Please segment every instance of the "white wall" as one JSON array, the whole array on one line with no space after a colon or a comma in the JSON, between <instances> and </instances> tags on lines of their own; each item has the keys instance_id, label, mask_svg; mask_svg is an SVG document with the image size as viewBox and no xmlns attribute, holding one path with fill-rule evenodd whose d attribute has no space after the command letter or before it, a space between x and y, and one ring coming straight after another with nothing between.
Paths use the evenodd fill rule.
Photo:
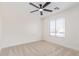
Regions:
<instances>
[{"instance_id":1,"label":"white wall","mask_svg":"<svg viewBox=\"0 0 79 59\"><path fill-rule=\"evenodd\" d=\"M2 20L0 16L0 42L2 39ZM0 43L1 45L1 41ZM0 49L1 49L1 48L0 47Z\"/></svg>"},{"instance_id":2,"label":"white wall","mask_svg":"<svg viewBox=\"0 0 79 59\"><path fill-rule=\"evenodd\" d=\"M71 48L78 50L79 50L79 6L75 6L75 7L69 9L62 12L60 12L56 14L52 14L51 16L47 17L43 20L43 39L54 43L59 44L66 47ZM56 18L60 18L58 17L65 17L66 28L65 31L66 31L65 34L65 38L59 38L55 37L51 36L53 37L49 36L48 24L49 20L52 20Z\"/></svg>"},{"instance_id":3,"label":"white wall","mask_svg":"<svg viewBox=\"0 0 79 59\"><path fill-rule=\"evenodd\" d=\"M42 33L41 28L41 24L42 22L39 17L36 17L32 15L28 14L27 10L27 6L26 8L24 3L3 3L1 6L3 7L0 7L1 8L1 12L2 14L1 15L2 19L0 19L2 22L2 30L3 28L2 33L2 39L0 39L0 48L8 47L20 44L28 43L31 42L41 40L41 31Z\"/></svg>"}]
</instances>

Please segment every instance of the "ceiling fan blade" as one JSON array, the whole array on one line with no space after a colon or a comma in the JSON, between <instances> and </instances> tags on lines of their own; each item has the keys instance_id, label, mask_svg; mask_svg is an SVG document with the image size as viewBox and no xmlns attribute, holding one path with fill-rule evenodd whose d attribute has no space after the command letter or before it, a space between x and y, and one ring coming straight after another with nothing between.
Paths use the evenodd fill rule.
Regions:
<instances>
[{"instance_id":1,"label":"ceiling fan blade","mask_svg":"<svg viewBox=\"0 0 79 59\"><path fill-rule=\"evenodd\" d=\"M42 9L45 11L52 12L53 10L46 9Z\"/></svg>"},{"instance_id":2,"label":"ceiling fan blade","mask_svg":"<svg viewBox=\"0 0 79 59\"><path fill-rule=\"evenodd\" d=\"M43 15L43 13L44 12L40 11L40 14Z\"/></svg>"},{"instance_id":3,"label":"ceiling fan blade","mask_svg":"<svg viewBox=\"0 0 79 59\"><path fill-rule=\"evenodd\" d=\"M28 3L31 5L37 8L39 8L39 7L33 4L34 3Z\"/></svg>"},{"instance_id":4,"label":"ceiling fan blade","mask_svg":"<svg viewBox=\"0 0 79 59\"><path fill-rule=\"evenodd\" d=\"M39 10L35 10L33 11L29 12L32 13L37 11Z\"/></svg>"},{"instance_id":5,"label":"ceiling fan blade","mask_svg":"<svg viewBox=\"0 0 79 59\"><path fill-rule=\"evenodd\" d=\"M44 8L50 4L52 2L47 2L43 5L43 9Z\"/></svg>"},{"instance_id":6,"label":"ceiling fan blade","mask_svg":"<svg viewBox=\"0 0 79 59\"><path fill-rule=\"evenodd\" d=\"M39 4L40 8L41 10L42 8L42 4Z\"/></svg>"}]
</instances>

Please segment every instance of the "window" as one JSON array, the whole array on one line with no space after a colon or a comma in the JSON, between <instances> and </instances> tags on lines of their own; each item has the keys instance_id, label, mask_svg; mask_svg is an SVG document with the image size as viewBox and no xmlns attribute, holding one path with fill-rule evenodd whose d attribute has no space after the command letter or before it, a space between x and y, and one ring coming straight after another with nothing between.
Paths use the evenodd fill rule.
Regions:
<instances>
[{"instance_id":1,"label":"window","mask_svg":"<svg viewBox=\"0 0 79 59\"><path fill-rule=\"evenodd\" d=\"M51 20L50 20L49 24L50 22L49 27L49 31L51 36L61 37L65 37L65 19L63 18L57 18L59 19Z\"/></svg>"},{"instance_id":2,"label":"window","mask_svg":"<svg viewBox=\"0 0 79 59\"><path fill-rule=\"evenodd\" d=\"M51 20L50 23L49 27L50 29L50 35L53 35L54 37L55 33L55 20Z\"/></svg>"}]
</instances>

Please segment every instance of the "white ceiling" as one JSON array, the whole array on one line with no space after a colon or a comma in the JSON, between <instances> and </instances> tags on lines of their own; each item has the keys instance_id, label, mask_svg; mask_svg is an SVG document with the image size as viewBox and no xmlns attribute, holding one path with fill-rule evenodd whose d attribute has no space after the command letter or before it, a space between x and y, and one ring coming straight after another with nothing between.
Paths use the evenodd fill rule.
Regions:
<instances>
[{"instance_id":1,"label":"white ceiling","mask_svg":"<svg viewBox=\"0 0 79 59\"><path fill-rule=\"evenodd\" d=\"M2 10L4 12L6 11L6 14L9 13L9 12L12 13L12 11L15 11L13 13L15 12L15 14L19 15L18 14L22 16L22 15L25 15L25 18L28 14L29 16L35 16L35 17L45 17L45 16L49 16L50 15L67 9L74 6L76 6L77 4L79 4L78 2L53 2L46 7L46 9L50 9L50 10L53 10L54 7L56 7L56 6L60 8L59 10L54 10L53 12L46 12L44 11L44 15L43 16L40 15L40 12L38 11L33 13L30 13L30 11L36 10L37 8L35 7L30 5L29 2L6 2L4 3L4 2L3 3L0 3L0 6L2 6L3 9L4 9L4 11ZM39 4L45 4L45 2L33 2L34 4L38 6ZM11 11L11 12L10 12Z\"/></svg>"},{"instance_id":2,"label":"white ceiling","mask_svg":"<svg viewBox=\"0 0 79 59\"><path fill-rule=\"evenodd\" d=\"M41 16L39 11L32 13L31 14L41 17L47 16L51 14L59 12L65 10L74 6L78 4L79 4L78 2L53 2L47 6L46 9L49 9L54 11L52 12L48 12L44 11L44 15L42 16ZM32 6L27 3L29 6L28 5L29 10L30 11L28 12L38 9ZM44 4L46 3L44 2L32 2L36 5L39 6L39 4L45 5ZM56 6L60 8L59 10L54 10L54 6L55 8Z\"/></svg>"}]
</instances>

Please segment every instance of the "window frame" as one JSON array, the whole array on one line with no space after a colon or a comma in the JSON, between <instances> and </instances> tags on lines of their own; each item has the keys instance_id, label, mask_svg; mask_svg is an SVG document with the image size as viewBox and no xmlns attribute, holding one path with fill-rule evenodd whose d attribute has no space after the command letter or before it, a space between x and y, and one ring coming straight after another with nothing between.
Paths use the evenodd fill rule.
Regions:
<instances>
[{"instance_id":1,"label":"window frame","mask_svg":"<svg viewBox=\"0 0 79 59\"><path fill-rule=\"evenodd\" d=\"M60 17L52 19L55 21L55 35L51 35L50 33L50 21L51 21L53 20L49 20L48 24L49 24L48 26L49 30L48 28L49 36L54 37L61 38L65 38L65 17ZM62 33L64 33L63 37L57 36L56 33L56 20L60 19L63 18L64 20L64 32Z\"/></svg>"}]
</instances>

